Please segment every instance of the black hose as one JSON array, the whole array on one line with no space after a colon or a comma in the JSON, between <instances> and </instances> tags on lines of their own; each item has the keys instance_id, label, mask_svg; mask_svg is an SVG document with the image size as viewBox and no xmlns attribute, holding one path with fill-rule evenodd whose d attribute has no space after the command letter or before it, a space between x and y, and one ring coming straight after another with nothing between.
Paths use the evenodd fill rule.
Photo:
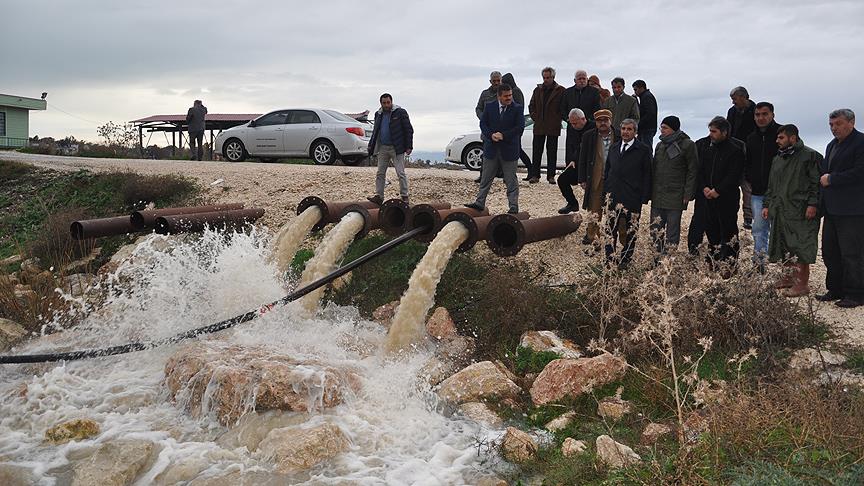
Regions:
<instances>
[{"instance_id":1,"label":"black hose","mask_svg":"<svg viewBox=\"0 0 864 486\"><path fill-rule=\"evenodd\" d=\"M278 305L284 305L309 293L413 238L418 234L428 231L428 227L418 227L392 240L321 278L271 303L265 305L258 309L206 326L186 331L161 340L146 342L135 342L106 348L74 351L57 353L26 355L12 355L0 356L0 364L14 364L68 361L122 354L146 350L173 343L205 334L214 333L253 320L270 309Z\"/></svg>"}]
</instances>

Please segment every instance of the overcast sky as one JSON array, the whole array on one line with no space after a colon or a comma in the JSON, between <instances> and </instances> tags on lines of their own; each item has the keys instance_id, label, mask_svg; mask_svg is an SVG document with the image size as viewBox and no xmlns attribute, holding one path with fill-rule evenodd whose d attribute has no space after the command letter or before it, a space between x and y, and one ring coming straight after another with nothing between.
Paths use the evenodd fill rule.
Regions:
<instances>
[{"instance_id":1,"label":"overcast sky","mask_svg":"<svg viewBox=\"0 0 864 486\"><path fill-rule=\"evenodd\" d=\"M557 82L571 86L574 71L580 67L599 75L605 88L616 75L626 78L628 94L633 80L643 78L659 101L660 117L674 113L682 119L682 128L694 138L704 136L708 119L729 109L729 90L738 84L748 88L754 101L773 101L779 123L798 123L805 142L821 151L830 139L826 114L834 108L849 107L864 117L864 1L650 1L623 2L409 1L165 1L129 2L110 0L4 0L0 45L0 93L36 97L48 91L48 111L30 113L31 135L97 140L96 127L108 121L127 121L150 115L184 113L194 99L201 98L211 113L259 113L286 107L326 107L348 112L378 109L378 96L386 90L412 115L416 150L441 151L454 135L477 128L474 106L493 69L512 73L528 99L546 64L558 69ZM163 135L154 135L152 143L166 144Z\"/></svg>"}]
</instances>

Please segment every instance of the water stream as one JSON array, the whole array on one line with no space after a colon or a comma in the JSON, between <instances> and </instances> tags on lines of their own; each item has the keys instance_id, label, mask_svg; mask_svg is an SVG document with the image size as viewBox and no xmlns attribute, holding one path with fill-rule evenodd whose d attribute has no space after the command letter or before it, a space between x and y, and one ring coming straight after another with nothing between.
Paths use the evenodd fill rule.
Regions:
<instances>
[{"instance_id":1,"label":"water stream","mask_svg":"<svg viewBox=\"0 0 864 486\"><path fill-rule=\"evenodd\" d=\"M166 360L186 343L113 357L42 365L0 365L0 469L15 467L29 475L25 484L68 485L72 470L103 443L120 439L143 439L153 442L158 452L139 474L136 484L177 484L223 476L229 473L256 474L256 485L270 478L289 484L472 484L489 473L488 457L478 454L477 443L501 435L470 421L440 414L434 393L416 376L430 355L422 349L394 363L375 352L388 340L383 327L360 317L356 308L329 304L313 318L304 318L293 305L275 308L254 321L206 338L234 345L264 347L295 358L357 369L360 382L359 390L334 407L309 413L287 412L279 420L293 422L328 421L338 426L350 440L350 449L314 469L285 477L275 474L273 460L237 441L238 430L224 427L207 415L197 419L169 400L163 383ZM35 340L13 351L18 354L105 346L142 338L161 338L247 311L284 295L280 272L271 261L263 234L230 236L207 232L199 239L185 243L154 235L137 248L132 261L121 266L113 276L106 302L72 330ZM449 225L427 254L424 276L412 276L412 289L420 290L413 280L436 280L452 249L464 238L464 229ZM95 438L58 445L44 443L45 430L59 423L76 418L90 418L100 424L101 432ZM247 415L242 421L247 434L264 434L273 423ZM399 322L413 323L406 314L425 315L426 302L409 310L407 294Z\"/></svg>"},{"instance_id":2,"label":"water stream","mask_svg":"<svg viewBox=\"0 0 864 486\"><path fill-rule=\"evenodd\" d=\"M307 263L301 276L298 287L302 287L327 275L336 269L336 264L342 257L355 237L363 229L364 219L360 214L355 212L349 212L330 230L316 249L314 255ZM310 314L315 312L327 286L323 286L301 298L300 306Z\"/></svg>"},{"instance_id":3,"label":"water stream","mask_svg":"<svg viewBox=\"0 0 864 486\"><path fill-rule=\"evenodd\" d=\"M454 252L468 236L468 231L462 223L455 221L444 226L430 244L424 256L410 277L409 286L397 307L385 345L385 350L390 353L406 350L421 340L425 332L424 324L427 313L433 305L436 289L442 274Z\"/></svg>"},{"instance_id":4,"label":"water stream","mask_svg":"<svg viewBox=\"0 0 864 486\"><path fill-rule=\"evenodd\" d=\"M298 249L315 224L321 219L322 215L321 209L317 206L310 206L295 218L280 229L273 239L272 252L272 259L273 257L277 268L281 275L288 271L291 263Z\"/></svg>"}]
</instances>

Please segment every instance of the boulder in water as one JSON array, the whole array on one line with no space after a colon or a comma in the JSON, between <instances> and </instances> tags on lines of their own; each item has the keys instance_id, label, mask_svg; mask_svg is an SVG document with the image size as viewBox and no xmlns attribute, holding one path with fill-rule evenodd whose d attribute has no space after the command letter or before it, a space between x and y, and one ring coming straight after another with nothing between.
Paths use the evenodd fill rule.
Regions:
<instances>
[{"instance_id":1,"label":"boulder in water","mask_svg":"<svg viewBox=\"0 0 864 486\"><path fill-rule=\"evenodd\" d=\"M315 426L300 426L281 428L272 430L260 444L260 450L266 455L275 459L277 472L288 473L306 470L318 464L334 457L349 448L349 442L347 438L337 426L331 423L325 423Z\"/></svg>"},{"instance_id":2,"label":"boulder in water","mask_svg":"<svg viewBox=\"0 0 864 486\"><path fill-rule=\"evenodd\" d=\"M461 404L458 409L461 414L474 421L488 426L493 428L497 428L503 426L503 420L484 403L480 402L469 402Z\"/></svg>"},{"instance_id":3,"label":"boulder in water","mask_svg":"<svg viewBox=\"0 0 864 486\"><path fill-rule=\"evenodd\" d=\"M104 443L92 456L74 466L73 473L72 486L89 486L93 485L106 486L123 486L131 484L149 461L155 447L152 442L141 440L117 440Z\"/></svg>"},{"instance_id":4,"label":"boulder in water","mask_svg":"<svg viewBox=\"0 0 864 486\"><path fill-rule=\"evenodd\" d=\"M9 464L0 464L0 483L4 486L30 486L37 483L36 479L33 476L30 469L24 467L16 466Z\"/></svg>"},{"instance_id":5,"label":"boulder in water","mask_svg":"<svg viewBox=\"0 0 864 486\"><path fill-rule=\"evenodd\" d=\"M438 394L442 399L455 404L480 401L490 398L513 398L521 394L521 389L503 372L491 361L483 361L469 366L446 379L440 385Z\"/></svg>"},{"instance_id":6,"label":"boulder in water","mask_svg":"<svg viewBox=\"0 0 864 486\"><path fill-rule=\"evenodd\" d=\"M27 331L22 326L11 320L3 318L0 318L0 351L4 351L8 349L24 339L27 335Z\"/></svg>"},{"instance_id":7,"label":"boulder in water","mask_svg":"<svg viewBox=\"0 0 864 486\"><path fill-rule=\"evenodd\" d=\"M553 331L528 331L523 333L520 339L520 346L530 349L537 352L553 352L564 358L570 358L575 359L583 356L577 345L568 339L562 339Z\"/></svg>"},{"instance_id":8,"label":"boulder in water","mask_svg":"<svg viewBox=\"0 0 864 486\"><path fill-rule=\"evenodd\" d=\"M393 301L382 305L373 311L372 318L386 328L389 329L396 310L399 304L399 300L395 300Z\"/></svg>"},{"instance_id":9,"label":"boulder in water","mask_svg":"<svg viewBox=\"0 0 864 486\"><path fill-rule=\"evenodd\" d=\"M45 433L45 440L51 443L60 444L75 440L82 440L91 438L97 436L100 432L100 428L98 423L90 419L85 419L76 419L62 423L49 429Z\"/></svg>"},{"instance_id":10,"label":"boulder in water","mask_svg":"<svg viewBox=\"0 0 864 486\"><path fill-rule=\"evenodd\" d=\"M520 463L533 458L539 448L532 437L526 433L514 427L508 427L502 440L501 447L502 454L508 461Z\"/></svg>"},{"instance_id":11,"label":"boulder in water","mask_svg":"<svg viewBox=\"0 0 864 486\"><path fill-rule=\"evenodd\" d=\"M190 345L180 349L167 361L165 369L165 382L172 399L181 403L195 416L205 415L213 411L221 424L235 423L244 414L252 411L283 410L303 412L333 406L342 402L343 394L347 388L359 389L359 377L353 370L341 369L312 362L302 362L262 347L247 347L217 343L210 341Z\"/></svg>"},{"instance_id":12,"label":"boulder in water","mask_svg":"<svg viewBox=\"0 0 864 486\"><path fill-rule=\"evenodd\" d=\"M441 340L449 339L457 335L457 331L454 323L447 309L443 307L437 307L433 312L426 324L426 331L429 336L436 339Z\"/></svg>"},{"instance_id":13,"label":"boulder in water","mask_svg":"<svg viewBox=\"0 0 864 486\"><path fill-rule=\"evenodd\" d=\"M541 405L557 401L569 396L574 397L591 390L595 386L601 386L620 378L625 374L627 367L626 361L607 353L596 357L590 358L568 359L564 358L551 361L538 376L532 385L530 392L534 405Z\"/></svg>"},{"instance_id":14,"label":"boulder in water","mask_svg":"<svg viewBox=\"0 0 864 486\"><path fill-rule=\"evenodd\" d=\"M641 457L637 454L629 447L615 441L609 435L602 435L596 438L596 445L597 455L601 462L612 468L620 468L635 464L641 461Z\"/></svg>"}]
</instances>

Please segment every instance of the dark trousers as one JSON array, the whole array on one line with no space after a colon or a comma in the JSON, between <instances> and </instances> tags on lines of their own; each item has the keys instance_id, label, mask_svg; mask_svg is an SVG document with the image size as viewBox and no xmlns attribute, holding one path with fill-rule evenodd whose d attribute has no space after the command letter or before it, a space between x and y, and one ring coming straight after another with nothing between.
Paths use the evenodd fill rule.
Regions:
<instances>
[{"instance_id":1,"label":"dark trousers","mask_svg":"<svg viewBox=\"0 0 864 486\"><path fill-rule=\"evenodd\" d=\"M568 205L575 209L577 212L579 209L579 203L575 196L572 186L578 184L578 169L571 167L567 167L557 179L557 183L562 195L565 199Z\"/></svg>"},{"instance_id":2,"label":"dark trousers","mask_svg":"<svg viewBox=\"0 0 864 486\"><path fill-rule=\"evenodd\" d=\"M547 178L555 177L557 162L558 136L534 135L533 138L532 149L533 153L531 169L529 169L529 177L540 178L541 167L544 144L545 143L547 162Z\"/></svg>"},{"instance_id":3,"label":"dark trousers","mask_svg":"<svg viewBox=\"0 0 864 486\"><path fill-rule=\"evenodd\" d=\"M631 211L624 208L613 208L609 207L607 214L607 242L605 248L606 257L608 262L616 262L620 268L626 268L632 259L636 243L639 218L641 212ZM614 254L619 241L623 247L619 258L614 258Z\"/></svg>"},{"instance_id":4,"label":"dark trousers","mask_svg":"<svg viewBox=\"0 0 864 486\"><path fill-rule=\"evenodd\" d=\"M677 248L680 240L680 231L682 212L681 210L662 209L652 207L650 213L651 220L650 227L650 232L656 249L659 254L664 255L668 253L669 247L673 249Z\"/></svg>"},{"instance_id":5,"label":"dark trousers","mask_svg":"<svg viewBox=\"0 0 864 486\"><path fill-rule=\"evenodd\" d=\"M637 139L647 145L651 149L652 155L654 150L653 140L656 134L656 131L652 132L643 132L639 131L637 135Z\"/></svg>"},{"instance_id":6,"label":"dark trousers","mask_svg":"<svg viewBox=\"0 0 864 486\"><path fill-rule=\"evenodd\" d=\"M738 211L737 194L734 201L730 200L717 199L709 200L699 194L696 199L694 207L694 213L688 232L688 249L691 254L698 254L698 248L706 235L709 243L709 258L715 261L731 259L737 259L739 250L737 218Z\"/></svg>"},{"instance_id":7,"label":"dark trousers","mask_svg":"<svg viewBox=\"0 0 864 486\"><path fill-rule=\"evenodd\" d=\"M833 293L864 303L864 216L837 216L825 215L822 238L822 256L827 270L826 279L826 288Z\"/></svg>"},{"instance_id":8,"label":"dark trousers","mask_svg":"<svg viewBox=\"0 0 864 486\"><path fill-rule=\"evenodd\" d=\"M204 132L193 132L189 131L189 137L190 151L193 158L200 161L203 157L203 142ZM196 149L196 141L197 143L197 152Z\"/></svg>"}]
</instances>

